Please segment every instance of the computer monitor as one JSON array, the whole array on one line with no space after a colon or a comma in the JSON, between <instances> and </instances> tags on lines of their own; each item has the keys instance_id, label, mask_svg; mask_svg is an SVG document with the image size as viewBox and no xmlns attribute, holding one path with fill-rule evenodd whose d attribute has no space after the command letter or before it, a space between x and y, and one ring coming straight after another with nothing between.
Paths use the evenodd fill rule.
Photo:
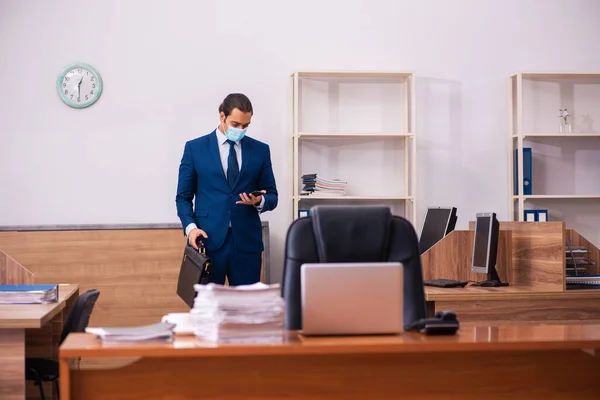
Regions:
<instances>
[{"instance_id":1,"label":"computer monitor","mask_svg":"<svg viewBox=\"0 0 600 400\"><path fill-rule=\"evenodd\" d=\"M428 207L425 216L419 242L420 255L422 254L434 245L453 230L456 224L456 213L457 209L454 207Z\"/></svg>"},{"instance_id":2,"label":"computer monitor","mask_svg":"<svg viewBox=\"0 0 600 400\"><path fill-rule=\"evenodd\" d=\"M496 213L477 213L476 218L473 249L472 266L472 271L477 273L486 274L487 278L485 281L472 284L475 286L508 286L508 283L501 282L496 269L497 255L499 232L499 222L496 217Z\"/></svg>"}]
</instances>

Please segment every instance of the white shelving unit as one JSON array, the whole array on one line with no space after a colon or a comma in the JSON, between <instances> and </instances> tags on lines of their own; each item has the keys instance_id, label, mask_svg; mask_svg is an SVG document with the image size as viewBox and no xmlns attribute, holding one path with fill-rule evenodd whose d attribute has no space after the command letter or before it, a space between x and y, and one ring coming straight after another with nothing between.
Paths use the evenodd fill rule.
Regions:
<instances>
[{"instance_id":1,"label":"white shelving unit","mask_svg":"<svg viewBox=\"0 0 600 400\"><path fill-rule=\"evenodd\" d=\"M598 215L581 216L582 201L600 199L600 171L600 152L600 134L593 125L596 117L600 122L600 73L557 73L529 72L515 74L509 78L509 192L509 212L513 220L524 221L524 210L531 208L543 208L548 209L553 207L558 215L584 218L588 217L597 218ZM533 154L532 177L532 194L525 195L524 179L523 152L524 147L531 147ZM571 132L561 133L559 129L559 109L567 108L572 115L568 117L571 124ZM515 168L519 185L518 194L514 194L515 186ZM587 213L596 204L587 202ZM583 159L578 159L575 153L585 153ZM514 160L515 150L518 155L518 162L516 166Z\"/></svg>"},{"instance_id":2,"label":"white shelving unit","mask_svg":"<svg viewBox=\"0 0 600 400\"><path fill-rule=\"evenodd\" d=\"M391 206L394 212L402 215L414 224L416 220L416 161L415 98L414 75L408 72L336 71L302 71L291 74L292 112L292 220L298 218L299 210L307 209L316 204L385 204ZM348 181L346 196L302 195L302 175L316 173L328 179L342 179Z\"/></svg>"}]
</instances>

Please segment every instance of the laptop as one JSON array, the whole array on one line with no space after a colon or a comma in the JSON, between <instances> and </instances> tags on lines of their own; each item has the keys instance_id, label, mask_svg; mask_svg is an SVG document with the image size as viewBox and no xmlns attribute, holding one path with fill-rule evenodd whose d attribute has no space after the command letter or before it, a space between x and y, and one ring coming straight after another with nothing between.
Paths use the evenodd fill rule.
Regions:
<instances>
[{"instance_id":1,"label":"laptop","mask_svg":"<svg viewBox=\"0 0 600 400\"><path fill-rule=\"evenodd\" d=\"M397 334L403 331L402 319L403 303L403 267L402 263L334 263L302 264L301 269L302 335L350 335Z\"/></svg>"}]
</instances>

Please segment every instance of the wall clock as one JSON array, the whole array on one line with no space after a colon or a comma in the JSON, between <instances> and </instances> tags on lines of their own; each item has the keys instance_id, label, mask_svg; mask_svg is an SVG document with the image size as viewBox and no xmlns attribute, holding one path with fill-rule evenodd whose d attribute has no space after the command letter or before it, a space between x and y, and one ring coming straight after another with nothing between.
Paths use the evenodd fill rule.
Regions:
<instances>
[{"instance_id":1,"label":"wall clock","mask_svg":"<svg viewBox=\"0 0 600 400\"><path fill-rule=\"evenodd\" d=\"M57 80L57 90L62 101L66 104L74 108L82 108L89 107L97 101L102 92L102 79L100 75L92 66L81 63L76 63L66 67L61 71Z\"/></svg>"}]
</instances>

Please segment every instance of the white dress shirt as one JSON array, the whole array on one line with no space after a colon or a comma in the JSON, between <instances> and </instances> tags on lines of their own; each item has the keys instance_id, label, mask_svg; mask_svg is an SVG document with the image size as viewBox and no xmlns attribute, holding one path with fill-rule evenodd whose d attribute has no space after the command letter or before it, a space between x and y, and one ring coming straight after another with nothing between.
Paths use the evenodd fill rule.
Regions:
<instances>
[{"instance_id":1,"label":"white dress shirt","mask_svg":"<svg viewBox=\"0 0 600 400\"><path fill-rule=\"evenodd\" d=\"M221 160L223 170L226 178L227 177L228 163L228 158L230 149L230 145L227 141L227 137L220 129L220 127L217 127L216 132L216 138ZM238 166L241 171L242 159L242 153L241 140L234 144ZM191 223L185 228L186 235L189 235L190 231L197 228L196 223ZM260 213L264 205L265 199L262 195L260 204L256 205L255 206ZM231 226L231 223L228 225Z\"/></svg>"}]
</instances>

